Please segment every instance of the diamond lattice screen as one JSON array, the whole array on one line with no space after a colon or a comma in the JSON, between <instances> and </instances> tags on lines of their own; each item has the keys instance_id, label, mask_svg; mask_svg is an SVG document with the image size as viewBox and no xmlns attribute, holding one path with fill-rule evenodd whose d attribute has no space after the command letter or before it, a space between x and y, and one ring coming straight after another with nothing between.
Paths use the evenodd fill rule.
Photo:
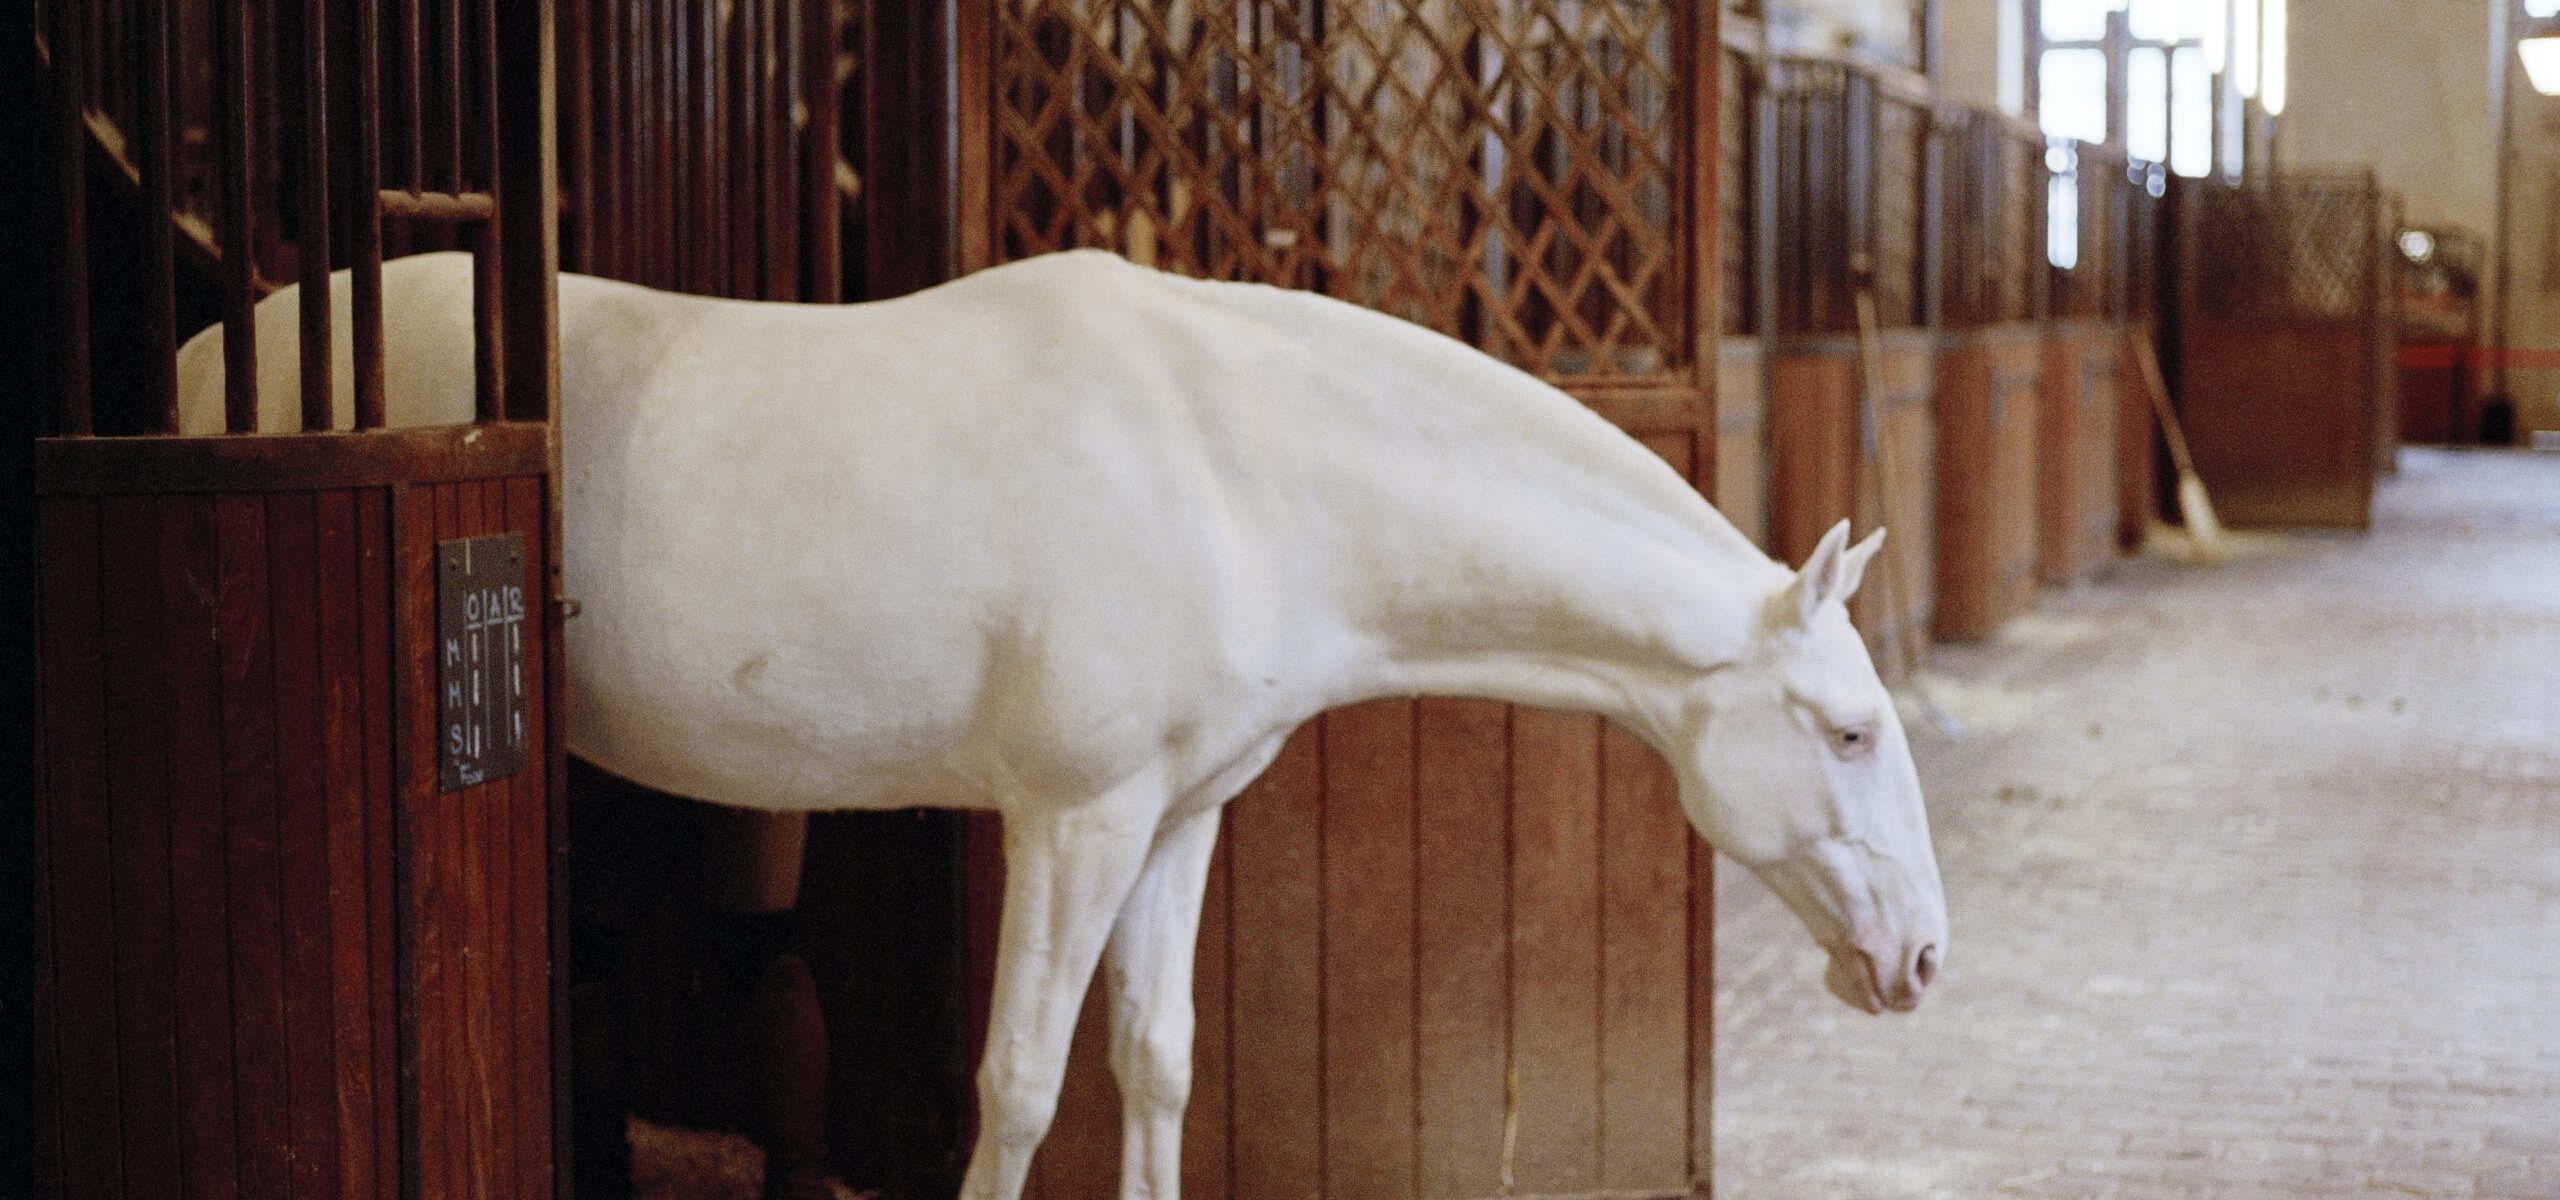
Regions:
<instances>
[{"instance_id":1,"label":"diamond lattice screen","mask_svg":"<svg viewBox=\"0 0 2560 1200\"><path fill-rule=\"evenodd\" d=\"M2362 320L2375 302L2373 281L2380 197L2369 177L2306 177L2286 178L2261 188L2202 188L2198 222L2199 288L2205 308L2218 319Z\"/></svg>"},{"instance_id":2,"label":"diamond lattice screen","mask_svg":"<svg viewBox=\"0 0 2560 1200\"><path fill-rule=\"evenodd\" d=\"M1671 0L1174 0L999 0L994 54L997 253L1006 259L1093 245L1181 273L1311 288L1405 317L1550 376L1653 376L1686 362L1687 288L1679 228L1675 34L1685 15Z\"/></svg>"}]
</instances>

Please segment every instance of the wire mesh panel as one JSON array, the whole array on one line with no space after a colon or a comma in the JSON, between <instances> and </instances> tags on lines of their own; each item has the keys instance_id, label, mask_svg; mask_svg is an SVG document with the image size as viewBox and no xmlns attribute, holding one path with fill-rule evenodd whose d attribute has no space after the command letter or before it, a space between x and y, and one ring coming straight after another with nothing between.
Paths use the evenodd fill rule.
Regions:
<instances>
[{"instance_id":1,"label":"wire mesh panel","mask_svg":"<svg viewBox=\"0 0 2560 1200\"><path fill-rule=\"evenodd\" d=\"M1647 377L1687 364L1688 320L1677 105L1683 6L1663 0L1320 4L1311 0L1000 0L993 17L993 210L999 259L1100 245L1171 271L1313 289L1409 318L1547 376Z\"/></svg>"},{"instance_id":2,"label":"wire mesh panel","mask_svg":"<svg viewBox=\"0 0 2560 1200\"><path fill-rule=\"evenodd\" d=\"M1915 98L1878 89L1874 103L1872 227L1870 235L1878 319L1886 328L1916 325L1921 322L1921 278L1925 240L1922 198L1926 173L1925 154L1929 113Z\"/></svg>"},{"instance_id":3,"label":"wire mesh panel","mask_svg":"<svg viewBox=\"0 0 2560 1200\"><path fill-rule=\"evenodd\" d=\"M1754 116L1763 90L1758 58L1726 48L1720 82L1721 161L1719 183L1722 332L1730 336L1755 332L1756 295L1753 247L1761 164L1754 148L1756 122Z\"/></svg>"}]
</instances>

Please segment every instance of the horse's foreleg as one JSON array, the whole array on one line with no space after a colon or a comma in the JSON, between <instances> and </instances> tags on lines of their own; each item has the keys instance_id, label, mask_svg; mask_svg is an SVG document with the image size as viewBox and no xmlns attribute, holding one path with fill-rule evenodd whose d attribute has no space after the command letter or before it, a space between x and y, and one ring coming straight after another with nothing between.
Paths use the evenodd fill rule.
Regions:
<instances>
[{"instance_id":1,"label":"horse's foreleg","mask_svg":"<svg viewBox=\"0 0 2560 1200\"><path fill-rule=\"evenodd\" d=\"M1190 1091L1194 1026L1193 971L1203 893L1218 826L1218 809L1182 818L1164 830L1119 915L1107 949L1106 975L1111 997L1111 1060L1125 1108L1121 1194L1124 1200L1172 1200L1179 1195L1179 1158L1183 1116Z\"/></svg>"},{"instance_id":2,"label":"horse's foreleg","mask_svg":"<svg viewBox=\"0 0 2560 1200\"><path fill-rule=\"evenodd\" d=\"M1061 812L1016 812L1005 818L1005 890L986 1050L978 1079L980 1128L961 1192L963 1200L1017 1200L1034 1152L1050 1126L1076 1018L1111 926L1147 858L1161 815L1161 792L1154 797L1119 797Z\"/></svg>"}]
</instances>

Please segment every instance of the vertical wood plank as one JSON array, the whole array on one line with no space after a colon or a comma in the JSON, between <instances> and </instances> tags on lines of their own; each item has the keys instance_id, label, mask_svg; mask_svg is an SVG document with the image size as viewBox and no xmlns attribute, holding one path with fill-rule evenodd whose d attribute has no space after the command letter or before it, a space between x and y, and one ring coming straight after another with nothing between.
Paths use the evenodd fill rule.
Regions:
<instances>
[{"instance_id":1,"label":"vertical wood plank","mask_svg":"<svg viewBox=\"0 0 2560 1200\"><path fill-rule=\"evenodd\" d=\"M454 1076L467 1183L474 1195L491 1194L494 1156L489 1034L492 981L488 951L487 849L480 824L498 789L490 784L445 794L439 807L447 849L448 894L454 907L441 918L451 923L458 958L457 993L452 999L457 1036ZM475 481L447 485L439 508L442 538L474 537L482 533L482 484Z\"/></svg>"},{"instance_id":2,"label":"vertical wood plank","mask_svg":"<svg viewBox=\"0 0 2560 1200\"><path fill-rule=\"evenodd\" d=\"M325 765L322 756L316 574L315 500L311 493L293 492L265 496L271 605L270 642L274 667L277 845L280 886L286 1068L289 1089L290 1178L295 1196L334 1196L339 1192L332 996L330 992L331 930Z\"/></svg>"},{"instance_id":3,"label":"vertical wood plank","mask_svg":"<svg viewBox=\"0 0 2560 1200\"><path fill-rule=\"evenodd\" d=\"M1679 807L1673 775L1657 754L1632 736L1611 725L1603 732L1601 818L1603 960L1601 978L1601 1183L1611 1190L1675 1190L1687 1182L1687 1055L1689 983L1688 824Z\"/></svg>"},{"instance_id":4,"label":"vertical wood plank","mask_svg":"<svg viewBox=\"0 0 2560 1200\"><path fill-rule=\"evenodd\" d=\"M553 1067L553 989L568 986L565 976L553 975L550 839L551 791L548 691L548 647L527 642L525 659L528 733L527 768L518 778L518 795L505 836L511 844L512 925L507 934L514 943L516 1009L510 1057L515 1072L508 1085L519 1099L513 1135L517 1154L515 1195L538 1198L549 1193L555 1184L553 1088L560 1085ZM527 531L526 581L529 616L548 610L544 583L548 519L543 480L526 477L506 481L507 524ZM548 636L548 626L528 621L526 637Z\"/></svg>"},{"instance_id":5,"label":"vertical wood plank","mask_svg":"<svg viewBox=\"0 0 2560 1200\"><path fill-rule=\"evenodd\" d=\"M46 765L44 806L49 843L39 850L48 863L52 926L53 1024L62 1113L60 1181L67 1196L121 1195L114 1015L114 987L111 837L106 804L97 503L86 497L45 497L39 505L37 547L44 693L40 720Z\"/></svg>"},{"instance_id":6,"label":"vertical wood plank","mask_svg":"<svg viewBox=\"0 0 2560 1200\"><path fill-rule=\"evenodd\" d=\"M169 703L164 689L158 511L151 497L117 496L98 500L107 801L113 850L116 1059L124 1187L134 1195L174 1193L181 1184L175 1129L175 977L167 795Z\"/></svg>"},{"instance_id":7,"label":"vertical wood plank","mask_svg":"<svg viewBox=\"0 0 2560 1200\"><path fill-rule=\"evenodd\" d=\"M325 816L328 894L332 909L329 977L340 1196L363 1196L378 1185L372 1010L368 987L371 977L371 915L366 863L369 795L365 789L361 612L359 597L361 563L356 496L340 489L316 497L316 632L320 649L321 759L325 774Z\"/></svg>"},{"instance_id":8,"label":"vertical wood plank","mask_svg":"<svg viewBox=\"0 0 2560 1200\"><path fill-rule=\"evenodd\" d=\"M1509 794L1508 711L1491 701L1426 699L1418 702L1416 784L1417 1191L1425 1197L1484 1197L1499 1194L1509 1024L1507 803Z\"/></svg>"},{"instance_id":9,"label":"vertical wood plank","mask_svg":"<svg viewBox=\"0 0 2560 1200\"><path fill-rule=\"evenodd\" d=\"M370 488L358 493L356 531L359 561L356 594L361 657L362 801L366 814L364 860L368 929L368 987L374 1093L375 1186L380 1197L400 1195L402 1130L399 989L400 984L395 881L395 828L403 797L394 770L393 739L407 735L393 723L392 664L400 632L394 622L389 586L396 567L391 544L390 494L386 489Z\"/></svg>"},{"instance_id":10,"label":"vertical wood plank","mask_svg":"<svg viewBox=\"0 0 2560 1200\"><path fill-rule=\"evenodd\" d=\"M388 506L393 524L387 539L394 585L387 596L393 621L391 699L396 727L394 777L398 793L393 848L395 967L398 980L399 1135L402 1195L453 1195L461 1183L450 1154L450 1108L439 1066L448 1060L441 998L450 994L444 940L426 915L442 909L441 846L436 834L434 801L436 744L433 544L437 534L437 488L431 484L396 488Z\"/></svg>"},{"instance_id":11,"label":"vertical wood plank","mask_svg":"<svg viewBox=\"0 0 2560 1200\"><path fill-rule=\"evenodd\" d=\"M232 976L240 1190L248 1196L289 1196L291 1138L285 1021L276 732L265 503L257 496L222 496L215 503L220 575L218 624L227 856Z\"/></svg>"},{"instance_id":12,"label":"vertical wood plank","mask_svg":"<svg viewBox=\"0 0 2560 1200\"><path fill-rule=\"evenodd\" d=\"M1415 1186L1414 1003L1414 711L1410 701L1379 701L1324 715L1324 799L1322 812L1324 1109L1326 1114L1323 1189L1329 1196L1410 1197Z\"/></svg>"},{"instance_id":13,"label":"vertical wood plank","mask_svg":"<svg viewBox=\"0 0 2560 1200\"><path fill-rule=\"evenodd\" d=\"M408 919L414 932L413 974L408 991L415 1029L411 1066L418 1100L414 1138L419 1158L419 1190L426 1195L462 1194L469 1186L454 1073L461 1055L453 1002L463 986L453 936L453 848L448 835L449 798L437 794L434 749L440 736L433 697L438 677L434 631L435 543L450 526L445 510L452 496L449 484L411 488L406 497L416 510L404 524L401 591L411 598L404 635L413 646L410 687L427 700L415 703L408 744L422 749L410 766L408 864L412 882Z\"/></svg>"},{"instance_id":14,"label":"vertical wood plank","mask_svg":"<svg viewBox=\"0 0 2560 1200\"><path fill-rule=\"evenodd\" d=\"M1701 838L1687 838L1689 903L1687 983L1688 1042L1686 1073L1688 1084L1689 1175L1695 1195L1712 1194L1714 1153L1715 1025L1715 849Z\"/></svg>"},{"instance_id":15,"label":"vertical wood plank","mask_svg":"<svg viewBox=\"0 0 2560 1200\"><path fill-rule=\"evenodd\" d=\"M1321 904L1322 728L1314 722L1294 733L1271 767L1229 807L1233 930L1233 1064L1235 1193L1240 1199L1296 1200L1322 1180L1323 1070L1319 1037L1321 1025Z\"/></svg>"},{"instance_id":16,"label":"vertical wood plank","mask_svg":"<svg viewBox=\"0 0 2560 1200\"><path fill-rule=\"evenodd\" d=\"M63 1108L57 1015L60 1005L55 973L52 934L56 927L52 901L53 877L49 813L53 792L47 780L46 756L38 754L32 848L32 911L34 936L31 957L34 996L30 1022L34 1078L28 1097L34 1111L34 1186L38 1195L57 1196L65 1194ZM36 694L46 695L39 666ZM38 646L45 642L39 625ZM44 726L39 718L39 737Z\"/></svg>"},{"instance_id":17,"label":"vertical wood plank","mask_svg":"<svg viewBox=\"0 0 2560 1200\"><path fill-rule=\"evenodd\" d=\"M170 716L170 884L172 895L187 899L173 908L174 970L180 980L214 981L231 979L227 862L217 594L211 585L220 578L220 553L211 498L173 495L161 503L161 594L166 633L161 668L174 703ZM175 1009L182 1167L189 1195L224 1200L238 1193L231 991L224 986L196 986Z\"/></svg>"},{"instance_id":18,"label":"vertical wood plank","mask_svg":"<svg viewBox=\"0 0 2560 1200\"><path fill-rule=\"evenodd\" d=\"M1195 1200L1224 1200L1230 1194L1232 991L1230 972L1233 927L1230 915L1232 848L1223 830L1211 860L1203 904L1193 988L1195 1015L1193 1087L1185 1119L1182 1152L1182 1194Z\"/></svg>"},{"instance_id":19,"label":"vertical wood plank","mask_svg":"<svg viewBox=\"0 0 2560 1200\"><path fill-rule=\"evenodd\" d=\"M540 771L540 760L528 757L524 769L481 788L480 802L465 811L466 835L476 847L480 871L470 881L483 915L479 958L485 983L475 999L483 1018L484 1040L481 1058L486 1076L480 1094L489 1147L488 1178L493 1192L509 1192L516 1186L517 1107L524 1102L513 1085L515 1010L520 996L512 933L512 816L517 805L533 795L527 773ZM507 531L504 481L484 480L467 486L479 493L480 517L474 536ZM527 537L526 551L534 550L534 539Z\"/></svg>"},{"instance_id":20,"label":"vertical wood plank","mask_svg":"<svg viewBox=\"0 0 2560 1200\"><path fill-rule=\"evenodd\" d=\"M1523 709L1514 714L1512 991L1515 1007L1511 1053L1520 1079L1516 1183L1523 1192L1572 1194L1594 1190L1599 1186L1599 948L1602 944L1596 799L1600 791L1599 732L1597 718Z\"/></svg>"}]
</instances>

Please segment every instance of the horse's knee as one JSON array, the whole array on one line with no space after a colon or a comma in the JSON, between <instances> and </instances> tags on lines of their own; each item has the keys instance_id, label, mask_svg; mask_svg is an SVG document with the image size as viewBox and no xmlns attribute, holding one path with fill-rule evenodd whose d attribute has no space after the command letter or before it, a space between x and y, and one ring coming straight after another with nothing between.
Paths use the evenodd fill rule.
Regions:
<instances>
[{"instance_id":1,"label":"horse's knee","mask_svg":"<svg viewBox=\"0 0 2560 1200\"><path fill-rule=\"evenodd\" d=\"M1035 1078L1024 1073L982 1069L979 1079L982 1134L1009 1148L1027 1149L1037 1145L1045 1136L1055 1116L1061 1080Z\"/></svg>"},{"instance_id":2,"label":"horse's knee","mask_svg":"<svg viewBox=\"0 0 2560 1200\"><path fill-rule=\"evenodd\" d=\"M1146 1027L1115 1030L1111 1055L1114 1072L1127 1104L1178 1113L1186 1106L1192 1084L1192 1031L1187 1020L1161 1020Z\"/></svg>"}]
</instances>

